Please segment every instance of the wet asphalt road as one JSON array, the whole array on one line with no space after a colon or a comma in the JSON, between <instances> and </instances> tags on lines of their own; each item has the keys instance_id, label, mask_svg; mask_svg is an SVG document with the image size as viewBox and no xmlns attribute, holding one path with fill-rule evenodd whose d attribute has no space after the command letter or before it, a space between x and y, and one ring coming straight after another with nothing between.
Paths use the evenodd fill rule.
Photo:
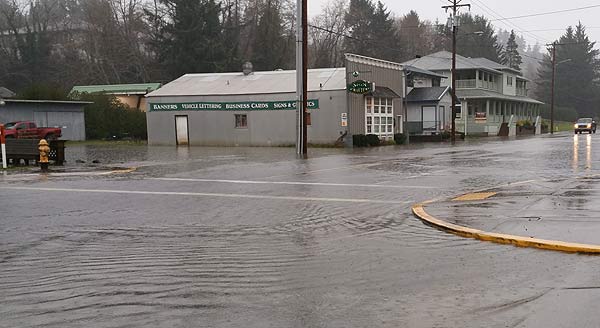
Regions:
<instances>
[{"instance_id":1,"label":"wet asphalt road","mask_svg":"<svg viewBox=\"0 0 600 328\"><path fill-rule=\"evenodd\" d=\"M445 198L471 191L526 180L572 179L600 173L600 135L560 135L507 140L489 138L456 144L424 144L363 150L313 149L308 160L296 160L291 148L186 148L131 146L74 146L69 149L69 164L64 173L45 176L13 171L0 179L0 327L599 327L597 302L600 298L600 257L518 248L456 237L424 225L410 214L410 205L434 198ZM97 175L108 167L138 167L134 173ZM76 159L101 161L99 165L75 164Z\"/></svg>"}]
</instances>

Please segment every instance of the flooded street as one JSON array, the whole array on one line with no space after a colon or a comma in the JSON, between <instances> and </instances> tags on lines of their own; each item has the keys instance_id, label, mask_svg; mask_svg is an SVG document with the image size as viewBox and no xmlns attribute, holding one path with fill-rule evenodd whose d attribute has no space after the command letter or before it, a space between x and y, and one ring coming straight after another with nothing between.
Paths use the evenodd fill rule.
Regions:
<instances>
[{"instance_id":1,"label":"flooded street","mask_svg":"<svg viewBox=\"0 0 600 328\"><path fill-rule=\"evenodd\" d=\"M455 144L416 144L365 149L309 149L309 160L296 160L294 148L236 148L76 145L67 147L67 167L46 176L16 170L0 177L0 327L598 327L600 319L593 302L599 299L600 258L487 243L455 236L423 224L411 214L410 205L432 199L444 199L469 192L518 182L588 177L600 173L600 135L558 135L515 139L477 139ZM587 203L599 202L596 194L584 194ZM121 168L136 168L131 173L109 173ZM565 207L555 216L568 216L571 208ZM588 221L600 220L598 216L588 215ZM108 172L102 175L88 174L97 171Z\"/></svg>"}]
</instances>

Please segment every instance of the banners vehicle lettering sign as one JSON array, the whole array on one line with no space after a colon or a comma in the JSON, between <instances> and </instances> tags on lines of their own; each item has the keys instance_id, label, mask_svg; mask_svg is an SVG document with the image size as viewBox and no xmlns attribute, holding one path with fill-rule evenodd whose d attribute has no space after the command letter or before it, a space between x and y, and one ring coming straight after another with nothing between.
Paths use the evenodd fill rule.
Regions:
<instances>
[{"instance_id":1,"label":"banners vehicle lettering sign","mask_svg":"<svg viewBox=\"0 0 600 328\"><path fill-rule=\"evenodd\" d=\"M290 101L246 102L200 102L178 103L149 103L149 111L179 111L196 110L227 111L252 110L296 110L296 100ZM312 99L307 102L308 109L319 109L319 99Z\"/></svg>"}]
</instances>

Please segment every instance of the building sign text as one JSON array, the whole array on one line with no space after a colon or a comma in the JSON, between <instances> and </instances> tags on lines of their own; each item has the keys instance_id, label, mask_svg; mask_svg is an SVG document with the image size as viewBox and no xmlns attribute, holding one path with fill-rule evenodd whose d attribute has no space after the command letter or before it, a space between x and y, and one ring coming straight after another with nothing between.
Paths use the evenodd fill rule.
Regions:
<instances>
[{"instance_id":1,"label":"building sign text","mask_svg":"<svg viewBox=\"0 0 600 328\"><path fill-rule=\"evenodd\" d=\"M357 80L347 85L347 90L352 93L363 94L369 93L369 92L373 91L373 84L370 82L362 80Z\"/></svg>"},{"instance_id":2,"label":"building sign text","mask_svg":"<svg viewBox=\"0 0 600 328\"><path fill-rule=\"evenodd\" d=\"M252 110L296 110L296 101L292 100L293 101L267 101L263 102L259 101L253 102L197 102L175 103L149 103L149 111L185 111L189 110L230 111L243 110L241 111ZM307 102L308 109L319 109L319 99L312 99Z\"/></svg>"}]
</instances>

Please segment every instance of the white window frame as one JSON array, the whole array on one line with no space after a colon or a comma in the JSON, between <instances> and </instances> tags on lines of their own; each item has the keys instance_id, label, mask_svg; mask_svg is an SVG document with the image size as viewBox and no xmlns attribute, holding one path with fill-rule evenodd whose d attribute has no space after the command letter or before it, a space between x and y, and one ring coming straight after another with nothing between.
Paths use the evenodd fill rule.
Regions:
<instances>
[{"instance_id":1,"label":"white window frame","mask_svg":"<svg viewBox=\"0 0 600 328\"><path fill-rule=\"evenodd\" d=\"M248 127L248 115L246 114L234 114L234 118L235 126L236 129L247 129ZM238 122L238 116L240 120ZM244 122L245 124L245 125L243 124Z\"/></svg>"},{"instance_id":2,"label":"white window frame","mask_svg":"<svg viewBox=\"0 0 600 328\"><path fill-rule=\"evenodd\" d=\"M385 98L366 96L364 104L365 108L365 124L364 128L365 134L375 134L382 140L392 140L394 136L394 117L393 98ZM381 132L383 128L385 131Z\"/></svg>"}]
</instances>

